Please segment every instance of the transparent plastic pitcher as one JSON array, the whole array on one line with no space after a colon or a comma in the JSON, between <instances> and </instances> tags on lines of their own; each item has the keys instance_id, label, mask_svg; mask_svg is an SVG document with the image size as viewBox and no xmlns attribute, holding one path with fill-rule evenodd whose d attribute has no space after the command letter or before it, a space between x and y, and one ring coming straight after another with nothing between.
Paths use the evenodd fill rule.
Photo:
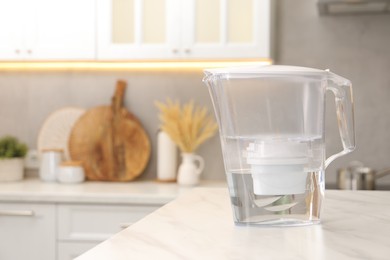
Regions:
<instances>
[{"instance_id":1,"label":"transparent plastic pitcher","mask_svg":"<svg viewBox=\"0 0 390 260\"><path fill-rule=\"evenodd\" d=\"M322 203L325 189L324 170L333 160L354 150L355 146L352 89L350 81L331 72L309 68L288 66L259 66L253 67L226 68L205 70L204 81L209 89L219 127L222 151L235 223L246 225L278 225L282 226L315 224L320 222ZM328 90L332 91L335 97L340 134L343 147L342 151L325 159L325 95Z\"/></svg>"}]
</instances>

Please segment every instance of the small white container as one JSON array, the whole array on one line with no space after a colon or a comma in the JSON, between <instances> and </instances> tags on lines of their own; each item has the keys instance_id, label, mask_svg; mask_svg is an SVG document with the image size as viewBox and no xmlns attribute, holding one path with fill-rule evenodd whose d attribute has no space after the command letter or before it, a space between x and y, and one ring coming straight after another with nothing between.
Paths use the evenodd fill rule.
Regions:
<instances>
[{"instance_id":1,"label":"small white container","mask_svg":"<svg viewBox=\"0 0 390 260\"><path fill-rule=\"evenodd\" d=\"M63 150L61 149L44 149L46 150L42 150L40 167L39 172L40 179L47 182L55 182L56 180L57 173L58 167L61 162L63 159Z\"/></svg>"},{"instance_id":2,"label":"small white container","mask_svg":"<svg viewBox=\"0 0 390 260\"><path fill-rule=\"evenodd\" d=\"M67 162L63 162L59 165L57 177L57 181L61 183L80 183L84 181L85 179L85 173L81 161L65 161Z\"/></svg>"}]
</instances>

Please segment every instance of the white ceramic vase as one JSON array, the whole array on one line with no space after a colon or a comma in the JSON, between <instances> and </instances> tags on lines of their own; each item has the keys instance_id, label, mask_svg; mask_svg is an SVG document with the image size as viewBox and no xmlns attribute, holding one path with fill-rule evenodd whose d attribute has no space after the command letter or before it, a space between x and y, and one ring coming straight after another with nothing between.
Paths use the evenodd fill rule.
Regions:
<instances>
[{"instance_id":1,"label":"white ceramic vase","mask_svg":"<svg viewBox=\"0 0 390 260\"><path fill-rule=\"evenodd\" d=\"M182 153L181 155L182 157L182 161L179 167L177 181L179 185L192 186L199 184L200 176L204 168L204 160L201 156L191 153Z\"/></svg>"},{"instance_id":2,"label":"white ceramic vase","mask_svg":"<svg viewBox=\"0 0 390 260\"><path fill-rule=\"evenodd\" d=\"M14 181L18 181L23 179L24 175L24 159L22 158L11 158L7 159L0 159L0 180L1 182Z\"/></svg>"},{"instance_id":3,"label":"white ceramic vase","mask_svg":"<svg viewBox=\"0 0 390 260\"><path fill-rule=\"evenodd\" d=\"M160 131L157 136L157 143L158 148L157 155L158 159L157 164L157 180L163 182L171 182L176 181L177 168L178 160L178 150L176 145L171 139L168 134L163 131Z\"/></svg>"}]
</instances>

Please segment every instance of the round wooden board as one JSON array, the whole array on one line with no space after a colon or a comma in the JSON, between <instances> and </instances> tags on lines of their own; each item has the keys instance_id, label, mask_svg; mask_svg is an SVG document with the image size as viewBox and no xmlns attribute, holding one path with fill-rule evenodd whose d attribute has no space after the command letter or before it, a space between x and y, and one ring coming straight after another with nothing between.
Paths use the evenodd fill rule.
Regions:
<instances>
[{"instance_id":1,"label":"round wooden board","mask_svg":"<svg viewBox=\"0 0 390 260\"><path fill-rule=\"evenodd\" d=\"M86 175L89 180L110 181L129 181L141 175L147 164L150 156L150 142L148 137L141 125L138 119L124 108L120 108L120 119L113 125L114 112L111 106L101 106L86 111L78 120L74 126L69 139L69 150L72 160L82 160Z\"/></svg>"}]
</instances>

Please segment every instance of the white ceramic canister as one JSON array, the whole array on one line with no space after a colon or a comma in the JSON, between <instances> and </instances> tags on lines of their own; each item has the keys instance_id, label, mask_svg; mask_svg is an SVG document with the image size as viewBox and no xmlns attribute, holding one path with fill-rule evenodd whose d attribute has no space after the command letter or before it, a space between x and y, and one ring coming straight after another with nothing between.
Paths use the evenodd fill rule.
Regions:
<instances>
[{"instance_id":1,"label":"white ceramic canister","mask_svg":"<svg viewBox=\"0 0 390 260\"><path fill-rule=\"evenodd\" d=\"M84 181L85 179L85 174L83 166L81 161L65 161L60 164L58 170L57 178L58 182L63 183L80 183Z\"/></svg>"},{"instance_id":2,"label":"white ceramic canister","mask_svg":"<svg viewBox=\"0 0 390 260\"><path fill-rule=\"evenodd\" d=\"M176 145L169 136L168 134L163 131L159 131L157 138L157 143L158 148L157 155L158 160L157 165L157 180L163 182L172 182L176 181L177 168L178 162L178 149Z\"/></svg>"},{"instance_id":3,"label":"white ceramic canister","mask_svg":"<svg viewBox=\"0 0 390 260\"><path fill-rule=\"evenodd\" d=\"M59 165L63 159L63 150L61 149L45 149L41 151L41 160L39 172L39 175L42 181L52 182L56 181L58 168Z\"/></svg>"}]
</instances>

